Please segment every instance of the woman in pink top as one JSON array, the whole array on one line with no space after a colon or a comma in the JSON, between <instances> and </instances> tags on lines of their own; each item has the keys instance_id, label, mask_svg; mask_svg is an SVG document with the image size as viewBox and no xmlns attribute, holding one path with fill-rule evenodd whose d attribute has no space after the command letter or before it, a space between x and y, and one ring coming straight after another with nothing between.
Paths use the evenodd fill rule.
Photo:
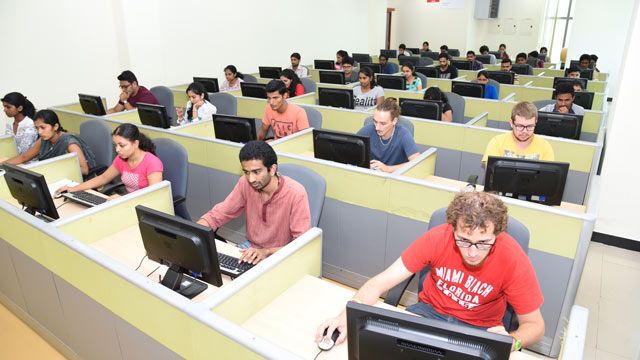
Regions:
<instances>
[{"instance_id":1,"label":"woman in pink top","mask_svg":"<svg viewBox=\"0 0 640 360\"><path fill-rule=\"evenodd\" d=\"M112 138L117 155L113 161L112 165L102 174L87 181L73 187L64 186L56 191L58 193L64 191L77 191L97 188L110 182L119 175L128 193L138 190L162 181L163 165L159 158L155 156L155 146L151 140L139 131L136 125L126 123L117 127L112 134Z\"/></svg>"}]
</instances>

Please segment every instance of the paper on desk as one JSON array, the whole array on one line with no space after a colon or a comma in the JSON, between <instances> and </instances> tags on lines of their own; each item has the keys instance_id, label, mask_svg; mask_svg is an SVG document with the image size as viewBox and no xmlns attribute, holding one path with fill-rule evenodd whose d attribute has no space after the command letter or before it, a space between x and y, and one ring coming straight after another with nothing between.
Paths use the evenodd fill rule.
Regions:
<instances>
[{"instance_id":1,"label":"paper on desk","mask_svg":"<svg viewBox=\"0 0 640 360\"><path fill-rule=\"evenodd\" d=\"M64 186L73 186L78 185L78 183L68 179L63 179L53 183L49 183L47 184L50 194L54 194L56 190Z\"/></svg>"}]
</instances>

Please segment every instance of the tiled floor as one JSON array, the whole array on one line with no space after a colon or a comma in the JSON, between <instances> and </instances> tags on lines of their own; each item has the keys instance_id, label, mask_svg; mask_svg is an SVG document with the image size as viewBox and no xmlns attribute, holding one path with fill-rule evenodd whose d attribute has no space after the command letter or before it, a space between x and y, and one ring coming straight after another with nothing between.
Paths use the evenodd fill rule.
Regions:
<instances>
[{"instance_id":1,"label":"tiled floor","mask_svg":"<svg viewBox=\"0 0 640 360\"><path fill-rule=\"evenodd\" d=\"M588 253L583 274L576 299L576 304L589 308L589 318L585 348L584 360L640 360L640 253L621 249L597 243L591 243ZM9 358L34 359L57 359L63 357L0 304L0 347L3 355L10 355Z\"/></svg>"}]
</instances>

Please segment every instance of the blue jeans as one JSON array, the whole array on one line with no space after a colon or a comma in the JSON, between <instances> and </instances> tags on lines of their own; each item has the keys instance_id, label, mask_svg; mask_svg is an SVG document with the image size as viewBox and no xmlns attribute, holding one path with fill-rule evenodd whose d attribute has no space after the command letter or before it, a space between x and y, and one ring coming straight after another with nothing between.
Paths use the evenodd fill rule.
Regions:
<instances>
[{"instance_id":1,"label":"blue jeans","mask_svg":"<svg viewBox=\"0 0 640 360\"><path fill-rule=\"evenodd\" d=\"M466 326L478 329L485 330L488 328L484 327L477 326L461 321L454 317L437 312L430 304L423 303L421 300L416 303L405 308L408 311L426 318L442 321L453 324Z\"/></svg>"},{"instance_id":2,"label":"blue jeans","mask_svg":"<svg viewBox=\"0 0 640 360\"><path fill-rule=\"evenodd\" d=\"M237 244L237 247L241 249L247 249L251 247L251 242L248 240L246 240L246 241L239 244Z\"/></svg>"}]
</instances>

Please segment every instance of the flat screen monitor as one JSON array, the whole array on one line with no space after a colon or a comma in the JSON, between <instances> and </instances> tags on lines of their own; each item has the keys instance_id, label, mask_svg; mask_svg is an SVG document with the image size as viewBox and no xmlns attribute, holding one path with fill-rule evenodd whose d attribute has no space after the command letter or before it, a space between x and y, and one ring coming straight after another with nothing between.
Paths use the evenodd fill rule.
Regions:
<instances>
[{"instance_id":1,"label":"flat screen monitor","mask_svg":"<svg viewBox=\"0 0 640 360\"><path fill-rule=\"evenodd\" d=\"M592 80L594 71L593 69L580 69L580 78L584 78L590 80Z\"/></svg>"},{"instance_id":2,"label":"flat screen monitor","mask_svg":"<svg viewBox=\"0 0 640 360\"><path fill-rule=\"evenodd\" d=\"M394 75L378 74L376 77L377 84L384 88L402 90L406 90L406 79L402 76Z\"/></svg>"},{"instance_id":3,"label":"flat screen monitor","mask_svg":"<svg viewBox=\"0 0 640 360\"><path fill-rule=\"evenodd\" d=\"M483 84L467 82L459 81L452 81L452 92L462 96L471 97L484 98L485 85Z\"/></svg>"},{"instance_id":4,"label":"flat screen monitor","mask_svg":"<svg viewBox=\"0 0 640 360\"><path fill-rule=\"evenodd\" d=\"M319 105L351 109L354 109L353 93L353 89L344 89L322 88L318 88L318 101Z\"/></svg>"},{"instance_id":5,"label":"flat screen monitor","mask_svg":"<svg viewBox=\"0 0 640 360\"><path fill-rule=\"evenodd\" d=\"M214 93L219 92L219 87L217 78L201 77L193 77L193 82L198 82L204 85L205 89L208 93Z\"/></svg>"},{"instance_id":6,"label":"flat screen monitor","mask_svg":"<svg viewBox=\"0 0 640 360\"><path fill-rule=\"evenodd\" d=\"M489 51L489 54L495 55L496 59L501 59L503 54L498 51Z\"/></svg>"},{"instance_id":7,"label":"flat screen monitor","mask_svg":"<svg viewBox=\"0 0 640 360\"><path fill-rule=\"evenodd\" d=\"M334 60L314 60L314 68L320 70L335 70L335 64Z\"/></svg>"},{"instance_id":8,"label":"flat screen monitor","mask_svg":"<svg viewBox=\"0 0 640 360\"><path fill-rule=\"evenodd\" d=\"M420 56L406 56L402 55L398 57L398 61L400 66L404 65L404 64L408 63L415 67L416 66L419 64L420 60Z\"/></svg>"},{"instance_id":9,"label":"flat screen monitor","mask_svg":"<svg viewBox=\"0 0 640 360\"><path fill-rule=\"evenodd\" d=\"M401 115L421 118L435 120L441 120L443 111L443 104L441 101L427 100L412 99L400 98Z\"/></svg>"},{"instance_id":10,"label":"flat screen monitor","mask_svg":"<svg viewBox=\"0 0 640 360\"><path fill-rule=\"evenodd\" d=\"M422 57L428 57L434 60L437 60L440 53L432 51L428 51L426 52L421 52L420 55Z\"/></svg>"},{"instance_id":11,"label":"flat screen monitor","mask_svg":"<svg viewBox=\"0 0 640 360\"><path fill-rule=\"evenodd\" d=\"M389 49L380 49L380 55L384 55L389 59L393 58L397 58L397 50Z\"/></svg>"},{"instance_id":12,"label":"flat screen monitor","mask_svg":"<svg viewBox=\"0 0 640 360\"><path fill-rule=\"evenodd\" d=\"M15 165L6 164L1 166L5 170L4 177L12 197L20 204L25 207L25 211L32 215L40 214L43 220L48 221L52 221L60 218L46 183L45 176Z\"/></svg>"},{"instance_id":13,"label":"flat screen monitor","mask_svg":"<svg viewBox=\"0 0 640 360\"><path fill-rule=\"evenodd\" d=\"M161 105L141 103L137 103L137 107L140 120L143 125L151 126L166 129L170 127L170 119L167 113L165 106Z\"/></svg>"},{"instance_id":14,"label":"flat screen monitor","mask_svg":"<svg viewBox=\"0 0 640 360\"><path fill-rule=\"evenodd\" d=\"M575 97L573 102L578 105L583 107L585 109L590 110L592 109L595 93L591 92L583 91L579 91L577 92L573 92ZM556 91L554 91L552 97L552 99L556 99Z\"/></svg>"},{"instance_id":15,"label":"flat screen monitor","mask_svg":"<svg viewBox=\"0 0 640 360\"><path fill-rule=\"evenodd\" d=\"M100 116L106 115L106 111L102 100L99 96L83 94L78 94L80 104L82 109L85 114L89 114L93 115Z\"/></svg>"},{"instance_id":16,"label":"flat screen monitor","mask_svg":"<svg viewBox=\"0 0 640 360\"><path fill-rule=\"evenodd\" d=\"M343 84L345 84L345 75L343 71L337 71L333 70L333 71L326 70L324 71L319 71L319 75L320 83Z\"/></svg>"},{"instance_id":17,"label":"flat screen monitor","mask_svg":"<svg viewBox=\"0 0 640 360\"><path fill-rule=\"evenodd\" d=\"M476 56L476 60L477 60L484 64L490 64L491 62L491 55L482 55L482 54Z\"/></svg>"},{"instance_id":18,"label":"flat screen monitor","mask_svg":"<svg viewBox=\"0 0 640 360\"><path fill-rule=\"evenodd\" d=\"M261 78L278 79L280 78L280 74L282 71L281 67L275 67L259 66L259 75Z\"/></svg>"},{"instance_id":19,"label":"flat screen monitor","mask_svg":"<svg viewBox=\"0 0 640 360\"><path fill-rule=\"evenodd\" d=\"M513 72L509 71L487 71L488 77L502 84L514 84L514 81L515 75Z\"/></svg>"},{"instance_id":20,"label":"flat screen monitor","mask_svg":"<svg viewBox=\"0 0 640 360\"><path fill-rule=\"evenodd\" d=\"M532 67L527 64L513 64L512 67L512 71L517 74L524 75L530 75L532 71Z\"/></svg>"},{"instance_id":21,"label":"flat screen monitor","mask_svg":"<svg viewBox=\"0 0 640 360\"><path fill-rule=\"evenodd\" d=\"M583 115L558 113L552 112L538 112L538 118L534 132L537 134L579 140L581 132L581 128L583 120Z\"/></svg>"},{"instance_id":22,"label":"flat screen monitor","mask_svg":"<svg viewBox=\"0 0 640 360\"><path fill-rule=\"evenodd\" d=\"M577 78L559 77L554 77L553 86L554 89L556 89L558 84L564 82L572 84L576 81L580 81L582 85L583 89L587 89L587 85L588 81L586 78L581 78L575 79Z\"/></svg>"},{"instance_id":23,"label":"flat screen monitor","mask_svg":"<svg viewBox=\"0 0 640 360\"><path fill-rule=\"evenodd\" d=\"M252 83L244 82L240 82L242 96L247 97L251 97L265 99L267 98L266 88L266 84Z\"/></svg>"},{"instance_id":24,"label":"flat screen monitor","mask_svg":"<svg viewBox=\"0 0 640 360\"><path fill-rule=\"evenodd\" d=\"M571 60L570 62L570 66L568 67L576 68L580 68L580 61L578 60ZM592 69L593 67L593 63L590 63L588 67Z\"/></svg>"},{"instance_id":25,"label":"flat screen monitor","mask_svg":"<svg viewBox=\"0 0 640 360\"><path fill-rule=\"evenodd\" d=\"M140 205L135 207L143 244L149 259L168 266L169 268L161 282L165 286L191 299L208 287L203 281L218 287L222 286L222 281L215 244L214 231L208 227Z\"/></svg>"},{"instance_id":26,"label":"flat screen monitor","mask_svg":"<svg viewBox=\"0 0 640 360\"><path fill-rule=\"evenodd\" d=\"M458 57L460 56L460 52L459 49L449 48L448 50L448 54L453 57Z\"/></svg>"},{"instance_id":27,"label":"flat screen monitor","mask_svg":"<svg viewBox=\"0 0 640 360\"><path fill-rule=\"evenodd\" d=\"M256 140L257 134L255 119L235 116L214 114L213 119L215 138L240 143L246 143L253 140Z\"/></svg>"},{"instance_id":28,"label":"flat screen monitor","mask_svg":"<svg viewBox=\"0 0 640 360\"><path fill-rule=\"evenodd\" d=\"M415 68L415 72L420 73L426 76L427 77L434 78L438 78L438 72L436 67L430 66L419 66Z\"/></svg>"},{"instance_id":29,"label":"flat screen monitor","mask_svg":"<svg viewBox=\"0 0 640 360\"><path fill-rule=\"evenodd\" d=\"M313 138L314 154L315 158L327 160L356 166L366 168L370 168L370 137L335 131L313 129Z\"/></svg>"},{"instance_id":30,"label":"flat screen monitor","mask_svg":"<svg viewBox=\"0 0 640 360\"><path fill-rule=\"evenodd\" d=\"M406 50L408 50L410 52L414 55L419 55L420 49L421 48L408 48L407 46Z\"/></svg>"},{"instance_id":31,"label":"flat screen monitor","mask_svg":"<svg viewBox=\"0 0 640 360\"><path fill-rule=\"evenodd\" d=\"M369 54L359 53L352 53L353 60L358 63L369 62L371 62L371 57Z\"/></svg>"},{"instance_id":32,"label":"flat screen monitor","mask_svg":"<svg viewBox=\"0 0 640 360\"><path fill-rule=\"evenodd\" d=\"M470 62L467 60L451 60L451 64L459 70L471 70L471 62Z\"/></svg>"},{"instance_id":33,"label":"flat screen monitor","mask_svg":"<svg viewBox=\"0 0 640 360\"><path fill-rule=\"evenodd\" d=\"M484 191L497 193L502 196L549 205L560 205L562 200L569 167L569 163L544 161L490 156L487 163Z\"/></svg>"},{"instance_id":34,"label":"flat screen monitor","mask_svg":"<svg viewBox=\"0 0 640 360\"><path fill-rule=\"evenodd\" d=\"M377 63L365 62L361 62L359 65L360 69L362 69L366 67L369 67L375 75L377 73L382 73L382 68L381 64Z\"/></svg>"},{"instance_id":35,"label":"flat screen monitor","mask_svg":"<svg viewBox=\"0 0 640 360\"><path fill-rule=\"evenodd\" d=\"M500 360L509 358L513 339L509 336L490 332L483 330L400 312L352 302L348 302L346 307L347 319L348 352L350 360L392 359L396 360L431 359L465 359Z\"/></svg>"}]
</instances>

